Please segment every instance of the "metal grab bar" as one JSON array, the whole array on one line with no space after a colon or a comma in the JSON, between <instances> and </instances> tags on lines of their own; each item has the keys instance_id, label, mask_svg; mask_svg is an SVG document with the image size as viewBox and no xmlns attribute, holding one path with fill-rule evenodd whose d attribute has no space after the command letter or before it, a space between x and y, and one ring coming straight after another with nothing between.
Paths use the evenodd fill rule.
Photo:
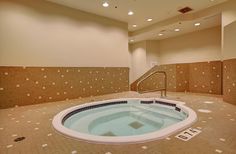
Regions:
<instances>
[{"instance_id":1,"label":"metal grab bar","mask_svg":"<svg viewBox=\"0 0 236 154\"><path fill-rule=\"evenodd\" d=\"M152 75L160 73L160 74L164 74L164 88L160 89L158 89L143 91L145 92L160 91L161 91L161 97L163 97L163 90L164 92L164 96L166 96L167 86L167 76L166 72L162 71L155 71L151 73L150 74L143 78L139 81L137 83L137 92L141 93L139 89L139 87L140 83L151 77Z\"/></svg>"}]
</instances>

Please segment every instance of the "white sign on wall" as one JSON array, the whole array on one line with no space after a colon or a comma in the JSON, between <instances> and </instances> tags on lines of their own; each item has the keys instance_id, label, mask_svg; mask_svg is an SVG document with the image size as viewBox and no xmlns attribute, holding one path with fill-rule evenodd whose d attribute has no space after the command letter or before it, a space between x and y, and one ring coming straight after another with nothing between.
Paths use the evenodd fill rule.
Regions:
<instances>
[{"instance_id":1,"label":"white sign on wall","mask_svg":"<svg viewBox=\"0 0 236 154\"><path fill-rule=\"evenodd\" d=\"M158 65L157 61L151 61L150 66L151 64L151 68L157 65Z\"/></svg>"},{"instance_id":2,"label":"white sign on wall","mask_svg":"<svg viewBox=\"0 0 236 154\"><path fill-rule=\"evenodd\" d=\"M190 128L186 130L175 136L177 138L184 141L187 141L194 137L200 133L201 133L201 130Z\"/></svg>"}]
</instances>

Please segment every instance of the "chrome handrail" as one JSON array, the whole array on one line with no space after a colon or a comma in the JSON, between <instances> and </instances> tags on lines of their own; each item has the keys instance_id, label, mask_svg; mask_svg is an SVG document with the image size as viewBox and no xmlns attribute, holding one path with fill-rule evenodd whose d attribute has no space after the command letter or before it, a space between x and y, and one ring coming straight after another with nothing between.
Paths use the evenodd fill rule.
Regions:
<instances>
[{"instance_id":1,"label":"chrome handrail","mask_svg":"<svg viewBox=\"0 0 236 154\"><path fill-rule=\"evenodd\" d=\"M166 96L167 86L167 75L165 71L155 71L151 73L150 74L143 78L139 81L137 83L137 92L141 93L139 89L139 87L140 83L147 79L151 77L152 75L157 74L159 73L164 74L164 88L160 89L158 89L143 91L144 92L148 92L157 91L161 91L161 97L163 97L163 90L164 92L164 96Z\"/></svg>"}]
</instances>

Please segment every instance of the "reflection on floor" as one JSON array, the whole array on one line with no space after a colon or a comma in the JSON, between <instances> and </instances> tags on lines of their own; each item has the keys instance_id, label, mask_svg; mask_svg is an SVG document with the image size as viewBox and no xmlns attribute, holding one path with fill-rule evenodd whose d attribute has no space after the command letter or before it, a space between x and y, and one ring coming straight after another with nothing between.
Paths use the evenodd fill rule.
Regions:
<instances>
[{"instance_id":1,"label":"reflection on floor","mask_svg":"<svg viewBox=\"0 0 236 154\"><path fill-rule=\"evenodd\" d=\"M145 143L120 145L110 145L94 144L76 140L64 136L56 132L52 127L51 123L53 116L63 109L80 104L88 102L92 100L101 100L114 98L131 97L160 97L159 93L149 93L140 95L140 94L133 92L126 92L114 94L87 98L74 100L26 106L0 110L0 154L19 154L78 154L135 154L143 153L146 154L190 154L212 154L217 153L236 154L236 106L223 102L221 96L186 93L168 93L168 99L178 100L183 101L198 114L198 120L192 127L202 131L199 135L186 142L175 138L176 133L164 139Z\"/></svg>"}]
</instances>

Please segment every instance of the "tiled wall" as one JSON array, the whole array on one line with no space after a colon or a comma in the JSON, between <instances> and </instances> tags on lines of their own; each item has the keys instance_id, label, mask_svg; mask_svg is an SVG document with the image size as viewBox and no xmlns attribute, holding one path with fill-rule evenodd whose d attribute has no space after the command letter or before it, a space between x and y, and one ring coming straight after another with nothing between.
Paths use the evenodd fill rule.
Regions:
<instances>
[{"instance_id":1,"label":"tiled wall","mask_svg":"<svg viewBox=\"0 0 236 154\"><path fill-rule=\"evenodd\" d=\"M192 63L189 65L189 91L192 92L203 93L222 94L222 62L220 61L214 61L210 62L206 62Z\"/></svg>"},{"instance_id":2,"label":"tiled wall","mask_svg":"<svg viewBox=\"0 0 236 154\"><path fill-rule=\"evenodd\" d=\"M100 67L96 68L63 67L0 67L0 108L6 108L16 106L34 104L46 102L50 102L76 98L92 96L105 94L125 91L129 91L129 68L120 68L110 67L104 68Z\"/></svg>"},{"instance_id":3,"label":"tiled wall","mask_svg":"<svg viewBox=\"0 0 236 154\"><path fill-rule=\"evenodd\" d=\"M173 64L157 66L143 76L142 77L142 78L151 72L155 70L165 71L167 74L167 90L170 91L184 92L187 91L191 92L204 93L221 94L222 92L222 62L220 61L214 61L210 62L189 63L177 64ZM164 79L160 80L160 77L154 77L147 80L142 84L140 84L140 88L141 90L152 89L163 86L162 84L163 80ZM135 91L135 84L141 79L140 77L137 81L131 84L131 89Z\"/></svg>"},{"instance_id":4,"label":"tiled wall","mask_svg":"<svg viewBox=\"0 0 236 154\"><path fill-rule=\"evenodd\" d=\"M223 86L223 97L224 101L228 102L232 104L236 105L236 59L232 59L228 60L224 60L223 63Z\"/></svg>"}]
</instances>

